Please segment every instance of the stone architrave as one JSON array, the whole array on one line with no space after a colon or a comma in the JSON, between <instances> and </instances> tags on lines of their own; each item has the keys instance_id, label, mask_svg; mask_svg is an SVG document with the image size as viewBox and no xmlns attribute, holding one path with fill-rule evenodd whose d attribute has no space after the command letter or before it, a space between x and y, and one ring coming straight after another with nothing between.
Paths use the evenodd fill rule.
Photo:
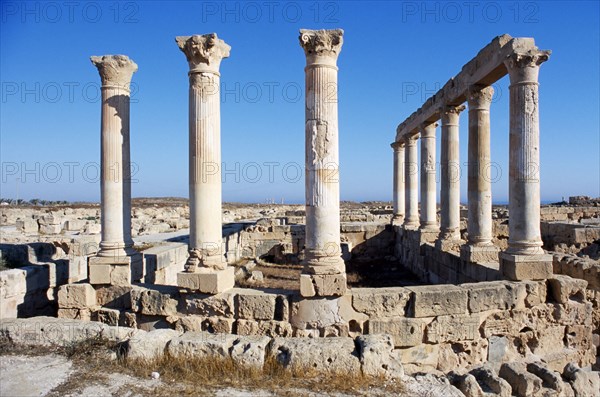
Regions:
<instances>
[{"instance_id":1,"label":"stone architrave","mask_svg":"<svg viewBox=\"0 0 600 397\"><path fill-rule=\"evenodd\" d=\"M337 60L343 44L343 29L333 30L300 30L300 44L304 50L306 58L305 77L306 96L305 119L306 220L305 265L300 282L300 291L303 296L326 296L343 295L346 290L346 281L345 264L341 256L340 241L339 180L338 112L337 83Z\"/></svg>"},{"instance_id":2,"label":"stone architrave","mask_svg":"<svg viewBox=\"0 0 600 397\"><path fill-rule=\"evenodd\" d=\"M510 78L509 155L509 232L508 249L500 254L500 269L504 277L513 280L534 279L547 279L553 274L552 256L543 252L540 225L540 196L538 78L540 65L549 58L550 51L531 50L523 53L513 53L504 61Z\"/></svg>"},{"instance_id":3,"label":"stone architrave","mask_svg":"<svg viewBox=\"0 0 600 397\"><path fill-rule=\"evenodd\" d=\"M176 37L177 44L186 57L189 67L189 180L190 202L190 226L189 257L186 263L184 272L178 274L178 286L185 288L215 294L234 287L234 268L227 266L222 245L222 206L220 126L220 76L219 69L222 59L229 57L231 47L213 33L204 35L182 36Z\"/></svg>"},{"instance_id":4,"label":"stone architrave","mask_svg":"<svg viewBox=\"0 0 600 397\"><path fill-rule=\"evenodd\" d=\"M134 250L131 232L131 173L130 150L130 85L133 74L139 67L125 55L106 55L104 56L92 56L91 61L98 69L101 79L102 104L101 111L101 236L100 249L97 256L89 258L89 284L129 285L132 281L139 281L143 275L143 263L141 254Z\"/></svg>"}]
</instances>

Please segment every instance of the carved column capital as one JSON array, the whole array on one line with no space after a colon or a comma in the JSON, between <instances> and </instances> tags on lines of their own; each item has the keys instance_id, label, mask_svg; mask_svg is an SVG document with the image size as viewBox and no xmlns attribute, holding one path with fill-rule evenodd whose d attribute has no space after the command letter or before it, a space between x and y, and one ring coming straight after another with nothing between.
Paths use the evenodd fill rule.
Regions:
<instances>
[{"instance_id":1,"label":"carved column capital","mask_svg":"<svg viewBox=\"0 0 600 397\"><path fill-rule=\"evenodd\" d=\"M406 147L415 146L420 135L419 134L415 134L413 135L405 135L402 139Z\"/></svg>"},{"instance_id":2,"label":"carved column capital","mask_svg":"<svg viewBox=\"0 0 600 397\"><path fill-rule=\"evenodd\" d=\"M190 67L190 74L199 73L210 73L219 74L219 69L222 59L229 57L231 47L222 40L218 38L216 33L187 36L176 36L176 42L180 49L185 55Z\"/></svg>"},{"instance_id":3,"label":"carved column capital","mask_svg":"<svg viewBox=\"0 0 600 397\"><path fill-rule=\"evenodd\" d=\"M394 152L397 152L403 149L404 149L405 143L406 142L400 141L395 141L397 142L393 142L390 146L393 148Z\"/></svg>"},{"instance_id":4,"label":"carved column capital","mask_svg":"<svg viewBox=\"0 0 600 397\"><path fill-rule=\"evenodd\" d=\"M343 29L323 30L313 30L301 29L299 39L301 45L305 52L307 62L307 66L317 64L332 66L336 66L337 59L341 50L343 43Z\"/></svg>"},{"instance_id":5,"label":"carved column capital","mask_svg":"<svg viewBox=\"0 0 600 397\"><path fill-rule=\"evenodd\" d=\"M421 124L420 130L421 132L421 138L435 138L436 128L440 125L436 122L432 122L434 123L425 123Z\"/></svg>"},{"instance_id":6,"label":"carved column capital","mask_svg":"<svg viewBox=\"0 0 600 397\"><path fill-rule=\"evenodd\" d=\"M469 88L467 98L469 109L489 110L493 96L494 90L491 86L479 85L474 85Z\"/></svg>"},{"instance_id":7,"label":"carved column capital","mask_svg":"<svg viewBox=\"0 0 600 397\"><path fill-rule=\"evenodd\" d=\"M458 118L461 112L467 108L463 105L445 105L440 108L440 114L443 125L456 124L458 123Z\"/></svg>"},{"instance_id":8,"label":"carved column capital","mask_svg":"<svg viewBox=\"0 0 600 397\"><path fill-rule=\"evenodd\" d=\"M510 78L511 85L523 83L533 84L538 82L539 66L550 58L551 51L532 50L524 53L513 53L506 58L504 62Z\"/></svg>"},{"instance_id":9,"label":"carved column capital","mask_svg":"<svg viewBox=\"0 0 600 397\"><path fill-rule=\"evenodd\" d=\"M134 62L124 55L106 55L104 56L94 56L90 57L91 61L98 69L101 79L103 87L117 87L129 90L130 85L133 73L138 70L138 65Z\"/></svg>"}]
</instances>

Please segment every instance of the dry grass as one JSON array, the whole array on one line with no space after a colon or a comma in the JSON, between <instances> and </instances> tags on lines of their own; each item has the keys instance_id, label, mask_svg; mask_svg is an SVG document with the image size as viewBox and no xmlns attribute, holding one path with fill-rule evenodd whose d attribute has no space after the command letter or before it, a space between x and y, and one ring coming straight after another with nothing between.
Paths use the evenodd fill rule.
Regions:
<instances>
[{"instance_id":1,"label":"dry grass","mask_svg":"<svg viewBox=\"0 0 600 397\"><path fill-rule=\"evenodd\" d=\"M319 372L311 368L285 368L274 358L269 358L262 369L241 365L228 358L183 358L167 355L151 360L126 360L113 358L121 345L98 338L94 338L62 347L47 348L33 347L18 347L0 337L0 355L11 354L35 355L52 353L64 355L72 361L76 370L76 376L72 376L67 382L53 390L53 395L63 395L93 383L105 381L110 373L128 375L141 379L149 379L152 372L159 372L161 381L151 391L151 396L169 396L178 395L187 396L206 395L223 388L232 388L253 391L269 391L278 396L305 396L307 391L330 394L335 393L343 393L349 395L397 395L403 390L402 383L389 381L382 378L367 377L360 374ZM148 390L136 389L141 395L147 395ZM131 385L127 385L127 390L131 390Z\"/></svg>"}]
</instances>

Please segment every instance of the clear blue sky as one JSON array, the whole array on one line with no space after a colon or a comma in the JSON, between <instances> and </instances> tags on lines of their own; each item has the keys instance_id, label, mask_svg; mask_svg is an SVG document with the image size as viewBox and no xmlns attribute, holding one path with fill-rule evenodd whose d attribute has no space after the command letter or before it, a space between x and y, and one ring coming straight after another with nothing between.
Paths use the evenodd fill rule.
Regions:
<instances>
[{"instance_id":1,"label":"clear blue sky","mask_svg":"<svg viewBox=\"0 0 600 397\"><path fill-rule=\"evenodd\" d=\"M223 187L224 201L263 202L267 198L302 203L304 198L304 178L298 173L304 162L304 54L298 42L299 28L344 28L344 45L339 60L339 103L341 194L343 200L391 200L392 148L396 126L415 110L495 36L506 33L514 37L534 37L539 48L554 51L540 71L541 185L543 202L571 195L600 196L600 142L599 99L600 17L599 2L484 2L330 2L160 2L156 1L96 2L1 2L1 145L2 179L0 196L27 198L97 201L100 193L96 164L100 157L100 126L99 75L89 59L91 55L126 54L140 66L135 75L131 109L131 157L136 166L133 196L187 196L188 128L188 65L174 40L174 36L215 32L232 47L231 56L222 62L222 157L228 170ZM497 95L492 106L492 159L502 171L493 185L494 202L507 201L508 119L508 77L495 84ZM467 161L467 115L464 111L461 117L461 161ZM466 198L466 164L462 181L464 202Z\"/></svg>"}]
</instances>

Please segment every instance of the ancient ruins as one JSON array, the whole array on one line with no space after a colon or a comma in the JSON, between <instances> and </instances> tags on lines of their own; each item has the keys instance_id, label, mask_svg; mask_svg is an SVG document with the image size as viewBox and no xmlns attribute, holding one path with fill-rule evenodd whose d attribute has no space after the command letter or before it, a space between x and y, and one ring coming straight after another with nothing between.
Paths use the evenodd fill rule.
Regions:
<instances>
[{"instance_id":1,"label":"ancient ruins","mask_svg":"<svg viewBox=\"0 0 600 397\"><path fill-rule=\"evenodd\" d=\"M574 196L571 203L540 206L538 72L551 53L537 48L532 38L496 37L435 94L398 126L393 143L393 206L373 205L356 208L340 205L337 79L344 34L342 30L300 30L300 44L305 54L305 205L230 207L221 202L221 154L219 85L221 60L230 57L231 47L214 33L175 38L189 65L189 204L132 205L130 173L129 85L138 66L125 55L91 57L102 80L101 137L101 207L48 209L44 214L32 209L2 208L2 225L16 225L16 231L1 242L2 258L28 265L0 272L0 336L18 344L58 344L99 334L123 343L128 358L149 358L166 353L176 356L224 356L246 365L261 367L270 356L286 367L305 366L322 371L340 371L399 379L425 372L445 379L447 396L598 396L600 389L600 202ZM510 80L509 161L509 208L492 206L490 138L491 84L507 76ZM465 207L460 203L459 113L468 110L468 200ZM298 269L288 285L255 270ZM435 183L437 126L441 130L440 184ZM36 331L36 338L26 338L25 332ZM70 332L50 333L62 327ZM438 188L442 202L435 203Z\"/></svg>"}]
</instances>

